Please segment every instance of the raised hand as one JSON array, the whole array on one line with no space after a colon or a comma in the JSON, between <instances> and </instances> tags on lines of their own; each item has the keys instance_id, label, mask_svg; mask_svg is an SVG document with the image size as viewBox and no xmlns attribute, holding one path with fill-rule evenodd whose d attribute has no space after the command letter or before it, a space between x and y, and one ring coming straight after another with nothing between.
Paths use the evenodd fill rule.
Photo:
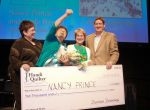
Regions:
<instances>
[{"instance_id":1,"label":"raised hand","mask_svg":"<svg viewBox=\"0 0 150 110\"><path fill-rule=\"evenodd\" d=\"M66 12L60 17L55 21L55 25L56 27L60 25L66 17L67 17L73 13L72 9L66 9Z\"/></svg>"},{"instance_id":2,"label":"raised hand","mask_svg":"<svg viewBox=\"0 0 150 110\"><path fill-rule=\"evenodd\" d=\"M25 71L29 71L30 69L30 65L26 64L24 64L21 66Z\"/></svg>"},{"instance_id":3,"label":"raised hand","mask_svg":"<svg viewBox=\"0 0 150 110\"><path fill-rule=\"evenodd\" d=\"M71 9L66 9L66 13L67 15L71 15L73 12L73 10Z\"/></svg>"}]
</instances>

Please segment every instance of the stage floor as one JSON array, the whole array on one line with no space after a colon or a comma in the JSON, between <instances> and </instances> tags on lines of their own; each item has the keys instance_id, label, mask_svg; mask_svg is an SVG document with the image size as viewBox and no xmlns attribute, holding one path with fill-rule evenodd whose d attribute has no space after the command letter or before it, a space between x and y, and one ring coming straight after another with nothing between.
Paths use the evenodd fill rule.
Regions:
<instances>
[{"instance_id":1,"label":"stage floor","mask_svg":"<svg viewBox=\"0 0 150 110\"><path fill-rule=\"evenodd\" d=\"M13 110L13 107L3 107L1 108L0 109L1 110Z\"/></svg>"}]
</instances>

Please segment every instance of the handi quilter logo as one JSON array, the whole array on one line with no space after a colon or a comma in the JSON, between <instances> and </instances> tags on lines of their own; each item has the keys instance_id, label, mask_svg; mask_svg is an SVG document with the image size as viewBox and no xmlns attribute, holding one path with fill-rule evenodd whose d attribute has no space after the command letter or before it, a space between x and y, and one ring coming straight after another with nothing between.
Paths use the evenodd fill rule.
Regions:
<instances>
[{"instance_id":1,"label":"handi quilter logo","mask_svg":"<svg viewBox=\"0 0 150 110\"><path fill-rule=\"evenodd\" d=\"M46 80L46 77L43 76L42 72L36 73L28 72L24 73L26 74L25 78L26 82L42 82Z\"/></svg>"}]
</instances>

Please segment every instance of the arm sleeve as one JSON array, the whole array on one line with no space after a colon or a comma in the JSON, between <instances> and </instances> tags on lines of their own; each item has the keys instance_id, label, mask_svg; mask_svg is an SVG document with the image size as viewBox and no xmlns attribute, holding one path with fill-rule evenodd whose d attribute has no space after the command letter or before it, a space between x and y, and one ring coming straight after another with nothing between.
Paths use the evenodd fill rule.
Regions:
<instances>
[{"instance_id":1,"label":"arm sleeve","mask_svg":"<svg viewBox=\"0 0 150 110\"><path fill-rule=\"evenodd\" d=\"M111 58L110 56L110 62L111 60L112 64L116 64L119 58L119 52L118 47L118 43L115 35L113 36L112 37L110 44L110 54Z\"/></svg>"},{"instance_id":2,"label":"arm sleeve","mask_svg":"<svg viewBox=\"0 0 150 110\"><path fill-rule=\"evenodd\" d=\"M57 28L54 23L51 28L46 37L46 40L49 41L55 39L57 38L55 36L54 38Z\"/></svg>"},{"instance_id":3,"label":"arm sleeve","mask_svg":"<svg viewBox=\"0 0 150 110\"><path fill-rule=\"evenodd\" d=\"M16 71L20 71L20 66L21 68L22 64L30 64L28 65L33 66L33 63L29 61L24 59L25 60L21 60L21 57L22 45L19 44L21 43L13 43L15 44L11 47L9 57L9 61L11 64L12 68Z\"/></svg>"}]
</instances>

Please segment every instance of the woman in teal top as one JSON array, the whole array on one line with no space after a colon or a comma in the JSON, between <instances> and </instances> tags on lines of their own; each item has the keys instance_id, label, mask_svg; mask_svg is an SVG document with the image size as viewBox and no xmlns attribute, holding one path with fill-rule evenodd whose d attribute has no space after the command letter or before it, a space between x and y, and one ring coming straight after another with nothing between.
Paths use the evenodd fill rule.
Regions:
<instances>
[{"instance_id":1,"label":"woman in teal top","mask_svg":"<svg viewBox=\"0 0 150 110\"><path fill-rule=\"evenodd\" d=\"M88 48L83 45L85 41L86 37L86 32L81 28L77 28L79 29L75 30L75 38L76 44L70 45L68 45L67 50L68 53L72 53L74 51L78 53L83 57L80 58L80 62L82 63L86 63L87 65L90 60L90 52L89 48Z\"/></svg>"},{"instance_id":2,"label":"woman in teal top","mask_svg":"<svg viewBox=\"0 0 150 110\"><path fill-rule=\"evenodd\" d=\"M64 55L63 56L64 50L63 52L64 48L61 44L63 42L67 35L67 29L65 27L61 26L59 26L63 21L64 19L73 13L74 12L70 9L67 9L64 15L63 15L55 21L55 22L51 28L50 31L47 36L44 42L43 48L39 58L36 64L36 66L40 67L45 66L51 66L55 64L62 63L64 64L68 62L68 57ZM59 58L58 60L56 59Z\"/></svg>"}]
</instances>

